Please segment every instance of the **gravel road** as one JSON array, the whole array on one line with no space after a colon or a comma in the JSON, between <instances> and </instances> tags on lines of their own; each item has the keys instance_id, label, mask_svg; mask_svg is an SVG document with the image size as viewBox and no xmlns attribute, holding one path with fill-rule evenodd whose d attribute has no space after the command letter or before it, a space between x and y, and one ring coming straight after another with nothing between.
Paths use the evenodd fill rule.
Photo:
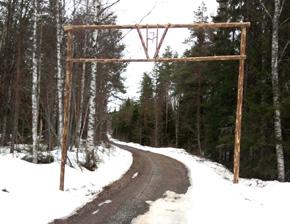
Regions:
<instances>
[{"instance_id":1,"label":"gravel road","mask_svg":"<svg viewBox=\"0 0 290 224\"><path fill-rule=\"evenodd\" d=\"M115 182L111 185L105 188L103 192L99 194L97 198L78 210L71 216L65 219L54 220L53 224L130 224L132 219L148 211L149 206L145 201L154 201L162 197L167 190L173 191L180 194L186 192L189 186L187 170L183 164L171 158L158 154L135 149L128 146L116 145L121 148L130 151L133 155L133 164L126 174L119 180Z\"/></svg>"}]
</instances>

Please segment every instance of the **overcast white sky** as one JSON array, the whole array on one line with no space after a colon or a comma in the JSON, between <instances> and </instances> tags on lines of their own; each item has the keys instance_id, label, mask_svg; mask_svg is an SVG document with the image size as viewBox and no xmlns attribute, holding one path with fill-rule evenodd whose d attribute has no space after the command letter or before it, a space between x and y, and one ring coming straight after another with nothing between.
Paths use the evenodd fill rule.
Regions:
<instances>
[{"instance_id":1,"label":"overcast white sky","mask_svg":"<svg viewBox=\"0 0 290 224\"><path fill-rule=\"evenodd\" d=\"M140 24L147 24L188 23L192 23L194 19L193 13L202 2L202 0L126 0L122 0L117 4L112 9L118 16L117 24L137 24L148 12L152 11ZM139 90L142 74L145 72L151 72L154 63L130 63L124 76L126 77L127 95L132 98L137 98L139 95ZM162 46L170 45L172 49L181 54L187 47L182 42L189 36L188 29L170 29ZM126 47L125 54L127 58L133 57L136 58L145 58L143 49L136 31L133 31L128 34L124 40ZM210 16L215 14L217 6L216 0L204 0ZM151 33L152 37L153 33ZM162 54L162 50L160 54Z\"/></svg>"}]
</instances>

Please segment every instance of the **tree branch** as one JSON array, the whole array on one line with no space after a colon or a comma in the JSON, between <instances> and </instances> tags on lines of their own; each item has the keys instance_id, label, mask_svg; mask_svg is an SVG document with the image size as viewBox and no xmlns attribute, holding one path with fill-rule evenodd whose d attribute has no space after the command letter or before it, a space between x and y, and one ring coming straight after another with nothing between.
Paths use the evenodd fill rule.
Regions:
<instances>
[{"instance_id":1,"label":"tree branch","mask_svg":"<svg viewBox=\"0 0 290 224\"><path fill-rule=\"evenodd\" d=\"M151 14L156 7L157 5L157 0L154 5L151 9L146 15L141 18L137 24L141 24L142 21ZM133 29L128 30L121 38L114 43L117 43L124 39L130 32L132 32Z\"/></svg>"},{"instance_id":2,"label":"tree branch","mask_svg":"<svg viewBox=\"0 0 290 224\"><path fill-rule=\"evenodd\" d=\"M157 6L157 0L154 5L151 9L146 15L142 17L138 23L139 24L147 17L150 15Z\"/></svg>"},{"instance_id":3,"label":"tree branch","mask_svg":"<svg viewBox=\"0 0 290 224\"><path fill-rule=\"evenodd\" d=\"M272 19L271 20L273 19L272 16L265 5L262 0L260 0L260 3L268 16Z\"/></svg>"},{"instance_id":4,"label":"tree branch","mask_svg":"<svg viewBox=\"0 0 290 224\"><path fill-rule=\"evenodd\" d=\"M290 41L288 41L285 45L281 53L280 58L278 62L280 63L281 62L284 55L287 49L289 44L290 44Z\"/></svg>"},{"instance_id":5,"label":"tree branch","mask_svg":"<svg viewBox=\"0 0 290 224\"><path fill-rule=\"evenodd\" d=\"M105 11L115 5L121 1L119 0L115 0L113 3L109 4L105 7L100 10L98 14L98 17L100 15Z\"/></svg>"},{"instance_id":6,"label":"tree branch","mask_svg":"<svg viewBox=\"0 0 290 224\"><path fill-rule=\"evenodd\" d=\"M281 26L288 22L290 19L290 17L288 17L288 18L284 20L284 21L279 24L279 26Z\"/></svg>"},{"instance_id":7,"label":"tree branch","mask_svg":"<svg viewBox=\"0 0 290 224\"><path fill-rule=\"evenodd\" d=\"M280 9L279 16L280 16L283 10L285 2L285 0L283 0L282 4L280 5Z\"/></svg>"},{"instance_id":8,"label":"tree branch","mask_svg":"<svg viewBox=\"0 0 290 224\"><path fill-rule=\"evenodd\" d=\"M109 96L115 99L117 99L123 102L127 99L121 96L119 96L114 93L113 93ZM108 100L110 103L114 101L115 100Z\"/></svg>"}]
</instances>

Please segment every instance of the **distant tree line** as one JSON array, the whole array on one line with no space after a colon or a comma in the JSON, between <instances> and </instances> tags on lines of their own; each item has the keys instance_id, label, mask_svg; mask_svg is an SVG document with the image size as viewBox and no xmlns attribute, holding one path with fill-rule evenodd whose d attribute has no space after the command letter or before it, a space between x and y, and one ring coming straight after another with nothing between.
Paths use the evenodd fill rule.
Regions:
<instances>
[{"instance_id":1,"label":"distant tree line","mask_svg":"<svg viewBox=\"0 0 290 224\"><path fill-rule=\"evenodd\" d=\"M192 153L202 155L232 168L233 163L234 138L238 68L238 62L209 62L205 63L156 63L153 71L149 74L144 74L140 88L141 94L138 100L127 99L121 106L119 110L112 113L112 119L113 135L117 138L127 141L137 142L144 145L157 146L172 146L185 148ZM213 22L226 22L251 21L251 26L248 31L247 48L247 57L245 70L244 101L242 129L241 156L241 177L254 177L268 180L277 179L281 181L290 179L290 78L290 1L276 1L255 0L251 1L239 0L219 0L217 15L212 18ZM190 30L190 36L186 41L190 46L181 56L228 55L237 54L239 50L240 33L233 29L224 29L211 31L203 30ZM203 3L194 14L194 22L208 22L206 7ZM168 57L179 57L168 47L163 56Z\"/></svg>"}]
</instances>

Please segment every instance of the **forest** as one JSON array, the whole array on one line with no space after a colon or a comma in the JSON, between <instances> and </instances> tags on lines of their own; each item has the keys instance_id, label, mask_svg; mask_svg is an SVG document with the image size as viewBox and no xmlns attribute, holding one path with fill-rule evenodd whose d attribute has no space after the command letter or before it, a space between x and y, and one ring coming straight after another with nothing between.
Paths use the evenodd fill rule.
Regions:
<instances>
[{"instance_id":1,"label":"forest","mask_svg":"<svg viewBox=\"0 0 290 224\"><path fill-rule=\"evenodd\" d=\"M99 1L83 1L39 0L29 1L8 0L0 2L0 52L1 62L0 85L0 121L1 145L10 147L10 153L19 150L20 144L31 145L31 159L34 163L41 162L48 162L49 158L42 158L41 152L50 152L61 145L63 125L63 107L66 47L65 43L66 35L63 29L64 24L85 24L90 23L115 24L116 16L110 9L112 5L118 2L100 4ZM121 74L127 64L105 65L97 65L78 64L73 67L74 72L72 85L70 117L69 122L69 139L70 151L74 145L78 150L81 146L85 146L87 157L85 166L90 169L95 169L97 156L94 152L94 146L107 140L107 124L108 118L107 105L110 97L114 97L116 93L125 91ZM77 32L74 36L74 56L82 55L104 57L121 57L125 46L120 42L123 34L119 31L104 31L102 32Z\"/></svg>"},{"instance_id":2,"label":"forest","mask_svg":"<svg viewBox=\"0 0 290 224\"><path fill-rule=\"evenodd\" d=\"M289 223L288 208L290 193L290 0L203 0L142 0L0 0L0 223L16 224L21 223L72 223L117 223L184 224L233 223ZM130 95L131 83L139 86L139 92ZM141 42L134 42L132 36Z\"/></svg>"},{"instance_id":3,"label":"forest","mask_svg":"<svg viewBox=\"0 0 290 224\"><path fill-rule=\"evenodd\" d=\"M108 103L125 92L123 73L126 69L127 64L74 64L69 125L69 150L79 149L83 145L86 152L86 162L84 166L92 170L96 168L97 155L93 147L108 142L107 133L112 130L113 136L118 139L158 147L167 147L172 146L186 149L190 153L200 155L223 164L231 169L233 165L234 132L237 91L238 62L155 63L153 71L144 75L140 87L140 95L138 100L124 99L119 109L112 112L108 111ZM67 24L115 24L117 18L111 7L120 1L91 1L85 0L75 1L47 0L7 0L0 3L0 145L9 147L12 154L23 144L29 145L31 154L30 160L35 163L48 162L41 156L41 152L48 152L60 147L63 128L63 107L66 46L65 47L66 34L62 27ZM192 22L201 23L250 21L251 25L248 31L244 91L244 98L241 151L241 176L284 181L290 179L290 98L289 94L290 76L290 2L283 0L268 1L264 0L219 0L217 12L212 18L208 17L206 5L202 4L193 14ZM164 57L181 57L237 54L239 50L240 32L232 28L222 30L190 30L190 36L183 38L188 48L183 54L177 53L168 46L163 54ZM125 46L122 42L123 33L117 30L76 32L74 36L74 57L90 56L108 58L123 58Z\"/></svg>"},{"instance_id":4,"label":"forest","mask_svg":"<svg viewBox=\"0 0 290 224\"><path fill-rule=\"evenodd\" d=\"M157 147L180 147L195 155L200 155L223 164L229 168L233 169L234 138L237 94L238 62L215 62L179 63L155 63L154 68L150 73L144 73L140 88L140 95L138 101L128 98L121 106L119 110L112 112L112 128L114 137L126 141ZM217 14L210 19L207 15L207 8L204 3L194 12L193 21L197 23L251 21L247 39L243 111L241 149L241 177L258 178L266 180L290 181L290 118L289 114L290 106L289 88L290 80L290 1L236 0L219 0ZM180 56L168 46L163 57L181 57L238 54L241 34L235 30L190 30L190 35L183 40L190 47Z\"/></svg>"}]
</instances>

